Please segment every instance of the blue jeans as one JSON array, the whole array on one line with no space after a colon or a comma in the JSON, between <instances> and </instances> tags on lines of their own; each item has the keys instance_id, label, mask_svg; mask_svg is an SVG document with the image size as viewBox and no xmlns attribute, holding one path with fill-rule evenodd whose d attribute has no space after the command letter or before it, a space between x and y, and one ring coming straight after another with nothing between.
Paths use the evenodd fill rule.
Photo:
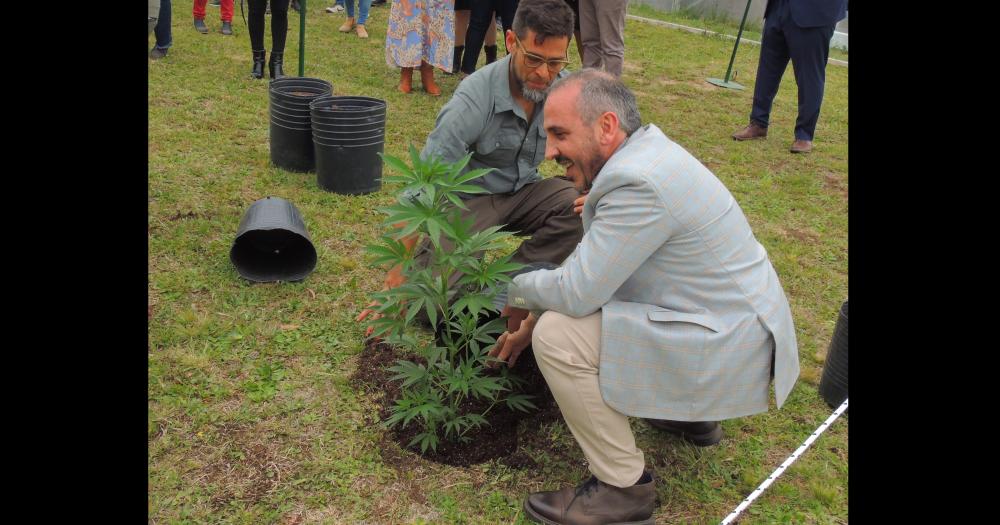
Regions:
<instances>
[{"instance_id":1,"label":"blue jeans","mask_svg":"<svg viewBox=\"0 0 1000 525\"><path fill-rule=\"evenodd\" d=\"M358 0L359 15L357 19L356 24L362 25L366 23L368 16L371 3L371 0ZM350 18L354 18L355 4L354 0L346 0L345 4L347 16Z\"/></svg>"},{"instance_id":2,"label":"blue jeans","mask_svg":"<svg viewBox=\"0 0 1000 525\"><path fill-rule=\"evenodd\" d=\"M167 49L172 45L171 22L171 0L161 0L157 24L154 30L156 41L155 47L161 49Z\"/></svg>"}]
</instances>

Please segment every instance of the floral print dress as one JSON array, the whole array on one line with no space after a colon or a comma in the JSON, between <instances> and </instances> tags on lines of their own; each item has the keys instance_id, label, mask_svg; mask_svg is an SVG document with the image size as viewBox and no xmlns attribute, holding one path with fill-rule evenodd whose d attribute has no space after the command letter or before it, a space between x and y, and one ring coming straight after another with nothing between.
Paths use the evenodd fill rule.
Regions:
<instances>
[{"instance_id":1,"label":"floral print dress","mask_svg":"<svg viewBox=\"0 0 1000 525\"><path fill-rule=\"evenodd\" d=\"M386 60L388 65L395 67L419 68L423 59L433 66L448 72L452 71L454 51L454 0L393 0L387 25L386 48Z\"/></svg>"}]
</instances>

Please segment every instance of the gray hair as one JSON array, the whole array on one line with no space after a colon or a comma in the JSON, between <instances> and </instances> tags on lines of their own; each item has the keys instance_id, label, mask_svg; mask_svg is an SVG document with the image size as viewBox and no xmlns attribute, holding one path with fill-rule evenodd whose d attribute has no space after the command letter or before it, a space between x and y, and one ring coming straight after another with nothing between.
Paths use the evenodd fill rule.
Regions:
<instances>
[{"instance_id":1,"label":"gray hair","mask_svg":"<svg viewBox=\"0 0 1000 525\"><path fill-rule=\"evenodd\" d=\"M575 72L554 82L549 91L549 95L564 87L577 83L582 83L581 91L577 103L577 109L583 122L588 125L593 123L598 117L606 112L612 112L618 117L620 129L628 136L641 127L641 118L634 95L624 84L621 80L606 72L591 68L587 68Z\"/></svg>"}]
</instances>

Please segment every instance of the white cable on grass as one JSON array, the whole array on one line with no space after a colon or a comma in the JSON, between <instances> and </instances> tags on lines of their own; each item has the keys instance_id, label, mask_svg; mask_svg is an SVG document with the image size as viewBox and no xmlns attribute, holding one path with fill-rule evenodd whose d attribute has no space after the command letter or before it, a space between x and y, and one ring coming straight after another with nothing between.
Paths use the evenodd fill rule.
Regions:
<instances>
[{"instance_id":1,"label":"white cable on grass","mask_svg":"<svg viewBox=\"0 0 1000 525\"><path fill-rule=\"evenodd\" d=\"M730 514L719 525L728 525L760 495L775 479L781 475L788 466L801 456L804 451L812 444L814 440L830 426L848 407L848 399L845 399L841 405L836 409L830 417L820 425L804 443L797 449L763 482Z\"/></svg>"}]
</instances>

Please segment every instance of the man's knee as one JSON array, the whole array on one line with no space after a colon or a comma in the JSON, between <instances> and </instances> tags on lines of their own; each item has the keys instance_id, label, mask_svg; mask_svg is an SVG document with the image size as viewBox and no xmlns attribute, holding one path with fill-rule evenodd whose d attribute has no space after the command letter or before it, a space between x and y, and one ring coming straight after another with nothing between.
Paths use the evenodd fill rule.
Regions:
<instances>
[{"instance_id":1,"label":"man's knee","mask_svg":"<svg viewBox=\"0 0 1000 525\"><path fill-rule=\"evenodd\" d=\"M578 327L574 325L582 320L552 311L546 311L537 321L532 333L532 346L536 359L547 364L559 363L577 365L589 365L592 359L585 355L587 351L581 344L581 337L586 335L579 333Z\"/></svg>"}]
</instances>

